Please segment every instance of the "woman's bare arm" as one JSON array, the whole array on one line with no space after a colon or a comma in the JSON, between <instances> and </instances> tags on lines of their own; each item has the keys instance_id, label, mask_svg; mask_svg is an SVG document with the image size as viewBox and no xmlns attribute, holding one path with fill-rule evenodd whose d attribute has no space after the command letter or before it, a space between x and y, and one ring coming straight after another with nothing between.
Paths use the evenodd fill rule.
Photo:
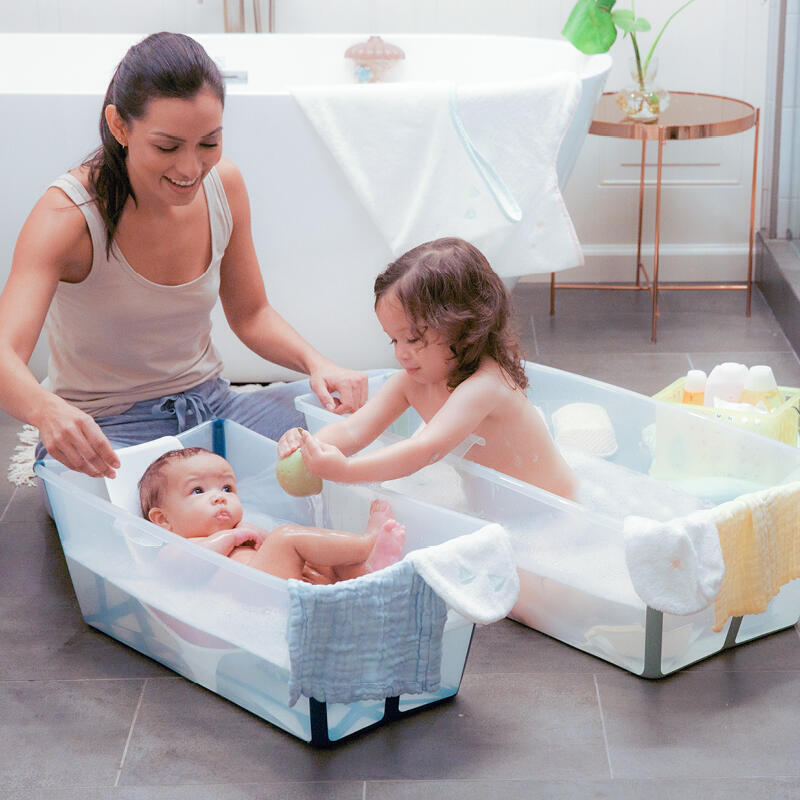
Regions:
<instances>
[{"instance_id":1,"label":"woman's bare arm","mask_svg":"<svg viewBox=\"0 0 800 800\"><path fill-rule=\"evenodd\" d=\"M225 189L233 219L233 232L222 262L220 294L227 321L238 338L249 348L265 359L309 375L312 388L325 407L338 413L352 411L360 407L366 399L367 391L366 377L363 373L340 367L315 350L269 303L267 297L252 238L249 200L244 182L237 168L224 159L218 167ZM339 392L339 401L331 395L334 391Z\"/></svg>"},{"instance_id":2,"label":"woman's bare arm","mask_svg":"<svg viewBox=\"0 0 800 800\"><path fill-rule=\"evenodd\" d=\"M37 203L22 228L14 253L10 275L0 297L0 406L11 415L38 428L42 441L50 454L70 468L92 475L113 477L118 460L108 440L91 417L42 387L30 371L27 365L40 334L59 281L77 282L85 277L91 267L92 255L91 241L82 212L58 190L51 187Z\"/></svg>"}]
</instances>

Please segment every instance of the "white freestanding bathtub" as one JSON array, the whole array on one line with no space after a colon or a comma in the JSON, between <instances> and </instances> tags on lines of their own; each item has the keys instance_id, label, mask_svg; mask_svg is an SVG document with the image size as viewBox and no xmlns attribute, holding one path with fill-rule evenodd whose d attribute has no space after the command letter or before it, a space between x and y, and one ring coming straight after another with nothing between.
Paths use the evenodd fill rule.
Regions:
<instances>
[{"instance_id":1,"label":"white freestanding bathtub","mask_svg":"<svg viewBox=\"0 0 800 800\"><path fill-rule=\"evenodd\" d=\"M391 259L391 254L342 173L286 88L287 86L353 83L352 64L343 57L348 46L365 38L362 34L286 35L211 34L196 37L231 78L228 82L224 127L224 153L241 168L249 188L255 242L270 301L299 332L326 355L342 364L362 369L388 365L391 355L372 311L372 285L375 277ZM143 37L129 34L0 34L0 169L5 181L0 218L0 282L6 283L14 244L26 215L51 180L79 163L99 142L97 129L103 96L113 70L129 46ZM576 159L611 64L609 55L585 57L565 41L503 36L385 34L385 38L403 48L407 57L388 78L392 81L451 81L459 85L524 80L563 71L573 71L581 77L581 101L559 152L557 169L562 189ZM254 356L234 337L217 307L213 335L226 363L226 376L235 381L261 381L285 378L289 373ZM46 349L42 341L30 364L39 378L46 374ZM494 265L510 278L526 272L523 265Z\"/></svg>"}]
</instances>

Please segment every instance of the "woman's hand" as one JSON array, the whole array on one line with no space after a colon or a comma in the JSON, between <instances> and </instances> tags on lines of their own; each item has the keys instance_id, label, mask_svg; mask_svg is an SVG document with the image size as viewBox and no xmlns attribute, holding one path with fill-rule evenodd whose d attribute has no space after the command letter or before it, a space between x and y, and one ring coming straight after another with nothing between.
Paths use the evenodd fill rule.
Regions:
<instances>
[{"instance_id":1,"label":"woman's hand","mask_svg":"<svg viewBox=\"0 0 800 800\"><path fill-rule=\"evenodd\" d=\"M313 474L324 479L342 482L347 482L348 458L335 446L320 441L307 432L303 431L301 453L305 465Z\"/></svg>"},{"instance_id":2,"label":"woman's hand","mask_svg":"<svg viewBox=\"0 0 800 800\"><path fill-rule=\"evenodd\" d=\"M327 362L322 366L316 369L310 374L310 385L324 407L328 410L338 414L349 413L358 409L366 402L368 390L367 378L366 374L353 370L340 367L332 362ZM338 398L331 395L333 391L338 392Z\"/></svg>"},{"instance_id":3,"label":"woman's hand","mask_svg":"<svg viewBox=\"0 0 800 800\"><path fill-rule=\"evenodd\" d=\"M55 395L51 395L45 407L31 419L38 429L40 437L49 455L71 469L95 477L115 478L115 469L119 468L120 462L109 441L93 418Z\"/></svg>"}]
</instances>

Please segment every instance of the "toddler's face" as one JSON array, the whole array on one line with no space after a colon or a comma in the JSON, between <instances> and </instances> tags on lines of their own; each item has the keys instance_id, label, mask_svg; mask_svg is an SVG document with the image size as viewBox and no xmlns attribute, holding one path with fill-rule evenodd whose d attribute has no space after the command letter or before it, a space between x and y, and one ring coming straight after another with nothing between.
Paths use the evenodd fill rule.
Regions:
<instances>
[{"instance_id":1,"label":"toddler's face","mask_svg":"<svg viewBox=\"0 0 800 800\"><path fill-rule=\"evenodd\" d=\"M235 527L242 519L242 506L236 491L235 476L229 463L221 457L211 453L201 453L186 459L176 459L167 464L164 470L165 489L161 505L151 510L150 517L152 521L184 537L202 537Z\"/></svg>"},{"instance_id":2,"label":"toddler's face","mask_svg":"<svg viewBox=\"0 0 800 800\"><path fill-rule=\"evenodd\" d=\"M453 369L453 357L448 344L433 330L426 331L421 339L417 337L401 303L395 292L390 290L377 303L376 314L381 325L389 337L394 348L397 361L416 382L424 384L445 382Z\"/></svg>"}]
</instances>

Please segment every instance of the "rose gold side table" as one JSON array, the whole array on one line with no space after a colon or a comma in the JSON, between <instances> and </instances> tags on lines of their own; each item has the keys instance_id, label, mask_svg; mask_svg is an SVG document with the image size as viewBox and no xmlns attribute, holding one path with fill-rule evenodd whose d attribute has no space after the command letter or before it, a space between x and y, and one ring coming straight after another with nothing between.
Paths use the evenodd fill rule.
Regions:
<instances>
[{"instance_id":1,"label":"rose gold side table","mask_svg":"<svg viewBox=\"0 0 800 800\"><path fill-rule=\"evenodd\" d=\"M600 98L589 130L589 134L642 140L640 177L636 269L634 284L556 284L555 273L551 273L550 290L550 316L555 314L555 289L588 289L649 290L652 296L652 316L651 341L656 342L659 290L744 290L746 294L746 315L750 316L751 306L759 119L759 109L743 101L716 95L682 92L670 92L671 102L669 108L653 123L636 122L626 118L617 106L614 92L606 92ZM659 286L659 252L663 151L665 143L670 140L702 139L729 135L749 130L755 126L753 155L747 279L745 283L724 284L714 283ZM658 141L657 162L653 276L651 281L641 259L646 147L649 140ZM643 284L639 279L642 274L646 280Z\"/></svg>"}]
</instances>

